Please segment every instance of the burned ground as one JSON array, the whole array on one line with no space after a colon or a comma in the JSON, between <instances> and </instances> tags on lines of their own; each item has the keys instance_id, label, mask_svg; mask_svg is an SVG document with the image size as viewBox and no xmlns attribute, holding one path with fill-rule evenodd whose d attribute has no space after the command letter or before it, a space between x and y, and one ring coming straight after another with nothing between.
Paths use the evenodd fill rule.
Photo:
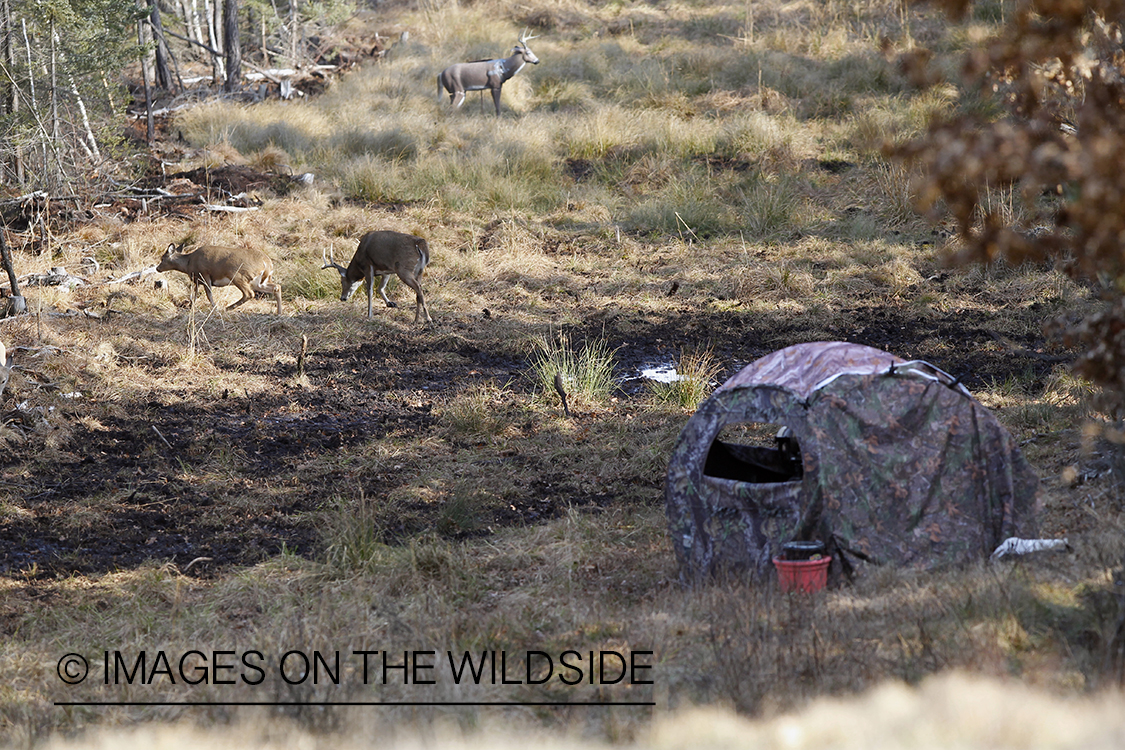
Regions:
<instances>
[{"instance_id":1,"label":"burned ground","mask_svg":"<svg viewBox=\"0 0 1125 750\"><path fill-rule=\"evenodd\" d=\"M210 400L189 400L174 392L133 393L94 428L79 418L87 407L76 403L64 418L74 425L59 445L45 452L39 439L10 443L3 457L3 480L19 497L19 511L0 520L0 571L5 575L51 576L103 572L135 566L146 560L171 561L183 569L200 557L191 574L204 575L254 563L285 551L312 558L324 554L320 516L342 497L360 495L375 500L375 521L385 542L399 544L419 533L435 533L454 539L488 534L504 526L539 523L575 508L591 511L620 503L660 502L659 477L624 477L596 491L575 480L574 473L530 453L499 448L477 460L536 477L518 494L471 511L468 522L435 503L396 503L383 508L378 500L415 477L411 464L364 464L365 451L389 436L410 444L445 437L456 450L458 440L435 414L435 408L461 389L481 382L504 383L513 396L530 395L534 387L520 351L496 349L493 318L442 322L428 331L388 329L375 342L309 351L305 366L306 386L298 385L292 362L263 362L244 353L218 359L220 369L270 380L277 385L266 393L227 388ZM720 381L763 354L791 344L830 337L870 345L907 357L931 360L975 389L1013 377L1043 382L1058 360L1040 333L999 342L986 312L920 313L909 307L861 307L835 315L828 331L804 318L736 312L706 313L685 307L660 319L590 309L585 330L571 330L572 338L601 337L614 349L622 408L649 398L640 380L629 378L643 366L670 360L682 350L710 349L725 367ZM201 479L194 467L219 461L226 479ZM544 428L533 420L517 428L527 435ZM598 416L577 414L574 420L615 419L613 412ZM20 393L12 393L4 406L8 417ZM76 520L76 507L89 509L89 520Z\"/></svg>"}]
</instances>

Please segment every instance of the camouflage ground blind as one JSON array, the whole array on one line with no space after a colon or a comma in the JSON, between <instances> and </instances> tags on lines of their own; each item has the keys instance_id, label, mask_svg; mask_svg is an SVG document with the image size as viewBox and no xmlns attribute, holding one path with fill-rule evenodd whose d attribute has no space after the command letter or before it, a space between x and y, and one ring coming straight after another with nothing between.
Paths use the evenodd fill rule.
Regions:
<instances>
[{"instance_id":1,"label":"camouflage ground blind","mask_svg":"<svg viewBox=\"0 0 1125 750\"><path fill-rule=\"evenodd\" d=\"M1011 437L988 410L944 372L924 362L908 362L874 348L841 342L818 342L789 347L751 363L715 391L683 428L671 455L664 494L671 536L686 582L720 574L757 576L772 573L771 560L787 541L820 539L834 556L834 575L860 561L931 568L986 558L1007 536L1034 537L1038 480ZM739 445L718 439L723 426L741 423L777 424L790 428L801 453L793 459L786 455L787 440L772 446Z\"/></svg>"}]
</instances>

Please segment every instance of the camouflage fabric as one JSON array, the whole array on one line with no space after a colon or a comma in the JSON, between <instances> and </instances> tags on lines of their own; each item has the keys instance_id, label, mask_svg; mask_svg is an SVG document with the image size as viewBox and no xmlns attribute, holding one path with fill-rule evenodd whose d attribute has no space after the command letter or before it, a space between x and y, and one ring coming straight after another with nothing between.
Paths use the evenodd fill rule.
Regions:
<instances>
[{"instance_id":1,"label":"camouflage fabric","mask_svg":"<svg viewBox=\"0 0 1125 750\"><path fill-rule=\"evenodd\" d=\"M670 457L665 493L670 532L686 581L719 574L757 575L772 571L771 561L785 541L820 538L837 558L931 568L985 558L1008 536L1034 537L1038 480L1008 433L980 403L942 371L924 362L909 362L869 347L839 342L819 342L789 347L752 363L717 389L684 427ZM725 472L704 472L713 444L724 425L750 422L789 426L800 444L803 476L786 481L744 481Z\"/></svg>"}]
</instances>

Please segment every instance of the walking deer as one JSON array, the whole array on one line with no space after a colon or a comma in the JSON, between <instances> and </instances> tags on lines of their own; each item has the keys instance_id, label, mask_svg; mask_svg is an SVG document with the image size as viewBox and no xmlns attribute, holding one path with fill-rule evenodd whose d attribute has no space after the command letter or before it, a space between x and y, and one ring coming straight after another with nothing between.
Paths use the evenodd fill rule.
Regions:
<instances>
[{"instance_id":1,"label":"walking deer","mask_svg":"<svg viewBox=\"0 0 1125 750\"><path fill-rule=\"evenodd\" d=\"M176 246L170 243L156 268L157 272L180 271L189 276L193 284L193 296L202 282L210 305L215 306L211 287L235 286L242 292L242 298L226 308L232 310L253 297L255 292L271 293L276 298L278 315L282 310L281 284L272 280L273 263L267 254L255 248L235 248L211 245L205 245L189 253L182 252L184 245Z\"/></svg>"},{"instance_id":2,"label":"walking deer","mask_svg":"<svg viewBox=\"0 0 1125 750\"><path fill-rule=\"evenodd\" d=\"M395 303L388 298L385 292L391 274L397 275L400 280L416 292L416 312L414 322L418 323L424 312L426 322L432 322L420 283L423 272L430 259L428 244L423 238L401 232L381 230L369 232L360 239L358 247L350 263L346 268L334 262L331 252L322 256L324 263L322 269L334 268L340 273L342 286L341 301L347 301L365 279L367 284L367 318L372 318L374 276L380 276L379 295L388 307L397 307Z\"/></svg>"},{"instance_id":3,"label":"walking deer","mask_svg":"<svg viewBox=\"0 0 1125 750\"><path fill-rule=\"evenodd\" d=\"M458 109L463 103L467 91L490 89L494 100L496 115L500 116L501 85L520 71L526 63L538 64L539 60L529 48L527 42L537 37L527 36L526 31L521 35L512 55L507 58L460 63L449 66L438 77L438 98L442 97L443 89L449 93L451 103Z\"/></svg>"}]
</instances>

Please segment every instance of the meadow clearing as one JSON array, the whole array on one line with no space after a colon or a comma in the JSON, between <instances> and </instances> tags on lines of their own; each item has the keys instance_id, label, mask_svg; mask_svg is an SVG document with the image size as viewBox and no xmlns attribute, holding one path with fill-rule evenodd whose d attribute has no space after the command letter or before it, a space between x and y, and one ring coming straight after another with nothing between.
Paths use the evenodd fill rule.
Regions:
<instances>
[{"instance_id":1,"label":"meadow clearing","mask_svg":"<svg viewBox=\"0 0 1125 750\"><path fill-rule=\"evenodd\" d=\"M923 134L931 114L996 106L951 82L917 92L896 66L896 55L924 45L947 73L1005 18L1005 1L982 3L959 25L930 9L880 0L808 2L402 2L388 0L334 27L339 38L408 37L311 97L246 104L218 99L182 109L164 121L153 152L132 157L137 181L223 197L211 175L236 166L256 175L315 175L310 184L285 179L254 187L245 212L91 205L83 221L8 237L20 275L98 259L84 286L25 286L31 315L3 321L0 333L18 365L4 394L0 504L0 745L366 744L374 737L401 744L552 743L798 747L1115 747L1122 739L1121 570L1125 517L1117 436L1092 387L1068 372L1075 353L1044 332L1045 323L1096 309L1098 294L1049 263L952 266L956 235L912 210L912 171L885 149ZM784 596L762 581L682 588L668 536L661 489L670 447L703 394L755 358L797 342L840 339L928 361L959 377L1014 435L1041 478L1041 535L1068 538L1073 552L1021 562L933 572L870 570L853 584L813 598ZM169 272L166 286L103 282L155 264L169 243L251 245L270 254L283 287L281 315L265 297L228 312L191 299L187 276ZM368 230L393 229L427 237L433 256L422 280L433 325L414 325L413 293L392 280L396 308L339 302L340 275L322 267L326 250L345 260ZM504 55L527 28L538 60L504 84L501 116L471 93L460 111L436 97L436 76L448 63ZM589 662L602 651L640 660L639 680L603 681ZM510 659L509 671L456 681L452 669L464 654ZM527 667L533 651L582 662L575 684ZM68 685L56 670L67 653L91 663L89 679ZM642 369L672 364L691 377L675 387L644 380ZM1015 191L992 188L988 200L1012 215L1024 210ZM569 371L569 417L549 381L562 362ZM214 291L220 307L239 299L228 287ZM200 183L176 176L203 167ZM839 717L871 716L860 728Z\"/></svg>"}]
</instances>

